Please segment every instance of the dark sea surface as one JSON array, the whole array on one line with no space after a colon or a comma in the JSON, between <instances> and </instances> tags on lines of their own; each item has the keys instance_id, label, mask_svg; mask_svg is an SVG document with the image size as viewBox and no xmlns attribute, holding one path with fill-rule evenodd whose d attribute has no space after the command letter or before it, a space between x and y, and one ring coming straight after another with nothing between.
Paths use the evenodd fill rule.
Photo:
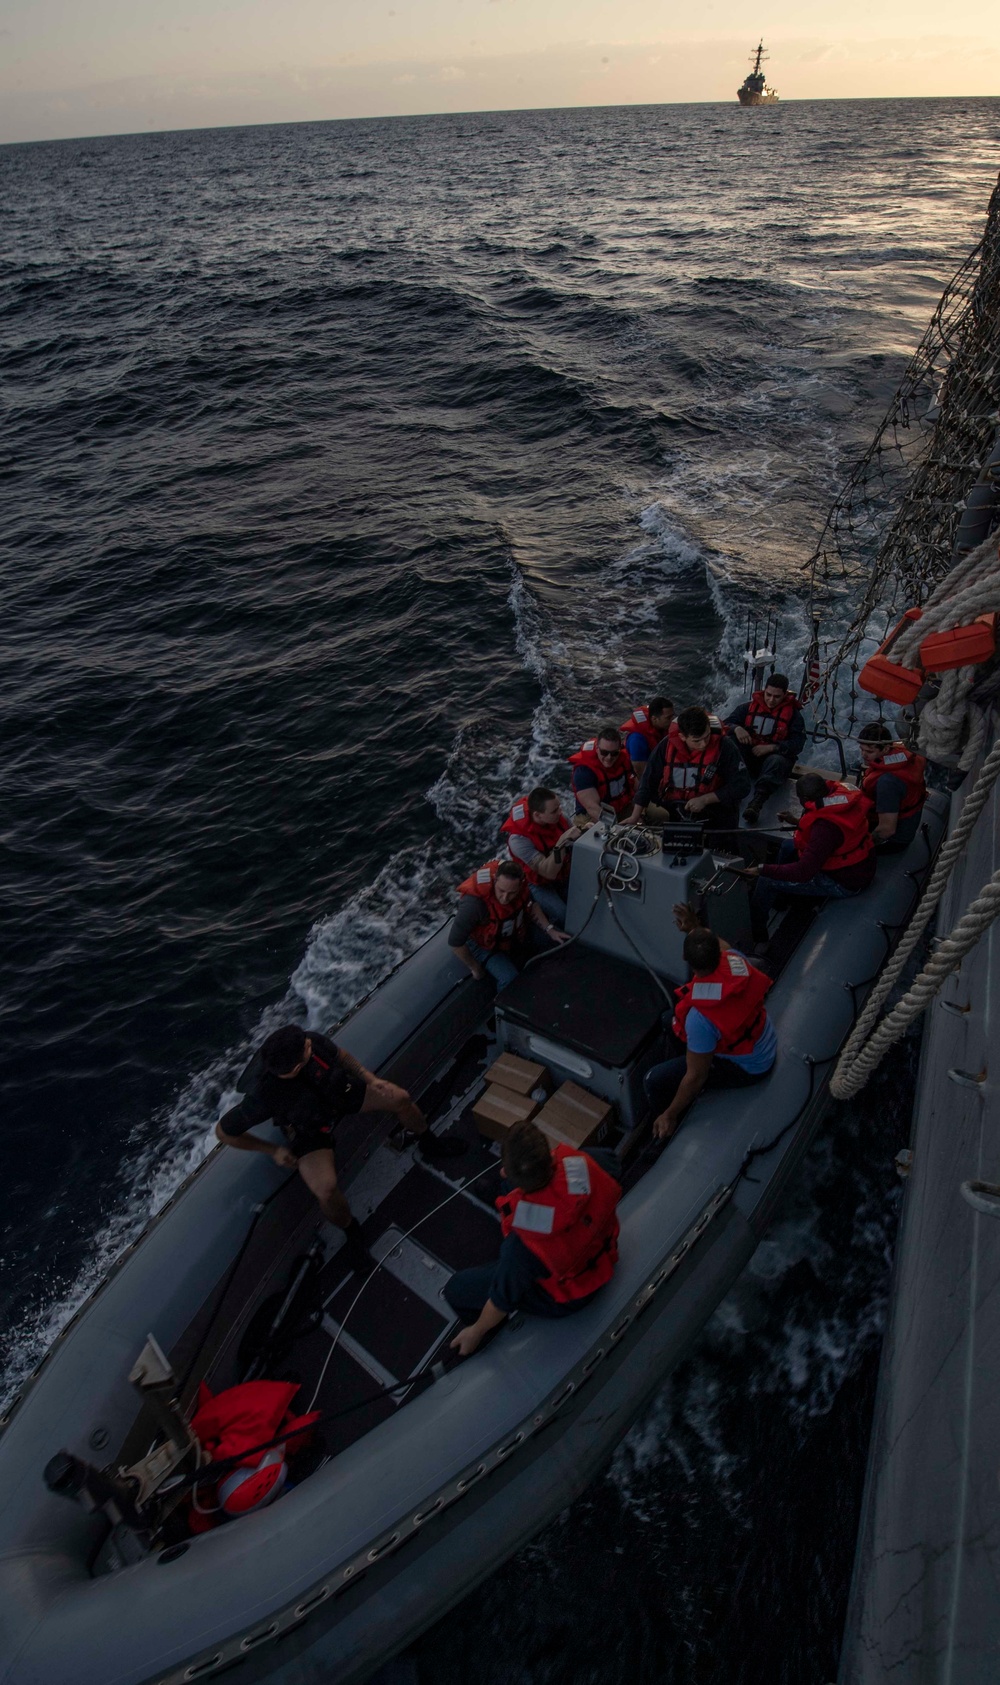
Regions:
<instances>
[{"instance_id":1,"label":"dark sea surface","mask_svg":"<svg viewBox=\"0 0 1000 1685\"><path fill-rule=\"evenodd\" d=\"M251 1040L290 1010L326 1027L439 923L457 878L486 855L511 798L540 778L566 785L563 757L605 714L620 719L655 690L726 705L740 693L746 609L779 606L784 658L797 675L804 647L803 564L844 468L871 432L945 281L977 237L1000 157L1000 102L928 100L610 109L265 127L0 148L0 350L4 518L0 534L0 856L4 1277L0 1306L10 1392L117 1253L210 1147L212 1125ZM700 1343L588 1496L417 1647L421 1680L530 1685L631 1681L820 1685L835 1674L895 1216L892 1155L906 1133L907 1047L860 1106L835 1110L794 1197Z\"/></svg>"}]
</instances>

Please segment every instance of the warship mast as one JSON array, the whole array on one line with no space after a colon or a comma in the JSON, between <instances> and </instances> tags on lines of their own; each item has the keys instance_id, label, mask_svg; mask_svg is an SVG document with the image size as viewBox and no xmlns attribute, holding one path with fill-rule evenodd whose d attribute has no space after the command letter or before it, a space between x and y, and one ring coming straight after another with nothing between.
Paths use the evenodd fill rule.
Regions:
<instances>
[{"instance_id":1,"label":"warship mast","mask_svg":"<svg viewBox=\"0 0 1000 1685\"><path fill-rule=\"evenodd\" d=\"M749 55L753 68L737 91L737 97L742 105L758 105L777 102L778 98L776 91L766 85L765 76L761 68L763 63L768 57L761 37L757 49Z\"/></svg>"}]
</instances>

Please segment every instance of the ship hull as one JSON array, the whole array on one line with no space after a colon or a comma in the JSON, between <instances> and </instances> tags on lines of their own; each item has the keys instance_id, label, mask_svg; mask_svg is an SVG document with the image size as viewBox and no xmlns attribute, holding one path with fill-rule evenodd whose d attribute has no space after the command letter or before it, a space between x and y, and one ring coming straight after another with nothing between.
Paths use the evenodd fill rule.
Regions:
<instances>
[{"instance_id":1,"label":"ship hull","mask_svg":"<svg viewBox=\"0 0 1000 1685\"><path fill-rule=\"evenodd\" d=\"M753 92L746 92L742 89L737 92L740 105L749 106L756 106L778 102L778 95L770 91L761 94Z\"/></svg>"}]
</instances>

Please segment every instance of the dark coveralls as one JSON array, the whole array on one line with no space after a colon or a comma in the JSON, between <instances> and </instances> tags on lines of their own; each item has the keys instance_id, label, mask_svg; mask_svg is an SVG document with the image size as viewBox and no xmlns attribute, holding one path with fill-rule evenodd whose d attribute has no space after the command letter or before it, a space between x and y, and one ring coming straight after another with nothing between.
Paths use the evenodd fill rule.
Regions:
<instances>
[{"instance_id":1,"label":"dark coveralls","mask_svg":"<svg viewBox=\"0 0 1000 1685\"><path fill-rule=\"evenodd\" d=\"M789 723L788 736L776 745L767 757L758 757L753 752L754 745L743 745L733 739L755 784L751 801L760 805L790 777L793 766L803 750L806 739L805 724L801 710L797 706ZM729 726L739 726L748 730L747 721L750 705L747 701L734 709L724 722Z\"/></svg>"},{"instance_id":2,"label":"dark coveralls","mask_svg":"<svg viewBox=\"0 0 1000 1685\"><path fill-rule=\"evenodd\" d=\"M709 830L734 830L738 827L740 802L750 791L750 784L735 742L725 736L721 742L717 769L718 782L714 792L719 801L709 805L689 822L702 824ZM688 819L683 810L684 800L666 802L659 792L663 777L669 739L665 737L653 750L647 763L635 798L637 805L645 808L651 804L666 807L675 814L677 823ZM692 789L691 796L699 793Z\"/></svg>"}]
</instances>

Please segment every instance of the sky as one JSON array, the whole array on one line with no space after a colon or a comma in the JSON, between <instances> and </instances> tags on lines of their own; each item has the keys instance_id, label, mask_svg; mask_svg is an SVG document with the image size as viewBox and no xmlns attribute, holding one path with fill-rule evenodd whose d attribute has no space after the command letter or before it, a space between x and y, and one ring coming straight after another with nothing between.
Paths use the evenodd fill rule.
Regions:
<instances>
[{"instance_id":1,"label":"sky","mask_svg":"<svg viewBox=\"0 0 1000 1685\"><path fill-rule=\"evenodd\" d=\"M988 0L761 0L757 8L727 0L682 5L664 0L0 0L0 142L236 124L512 108L732 100L759 34L770 50L769 77L783 99L1000 94L1000 7Z\"/></svg>"}]
</instances>

